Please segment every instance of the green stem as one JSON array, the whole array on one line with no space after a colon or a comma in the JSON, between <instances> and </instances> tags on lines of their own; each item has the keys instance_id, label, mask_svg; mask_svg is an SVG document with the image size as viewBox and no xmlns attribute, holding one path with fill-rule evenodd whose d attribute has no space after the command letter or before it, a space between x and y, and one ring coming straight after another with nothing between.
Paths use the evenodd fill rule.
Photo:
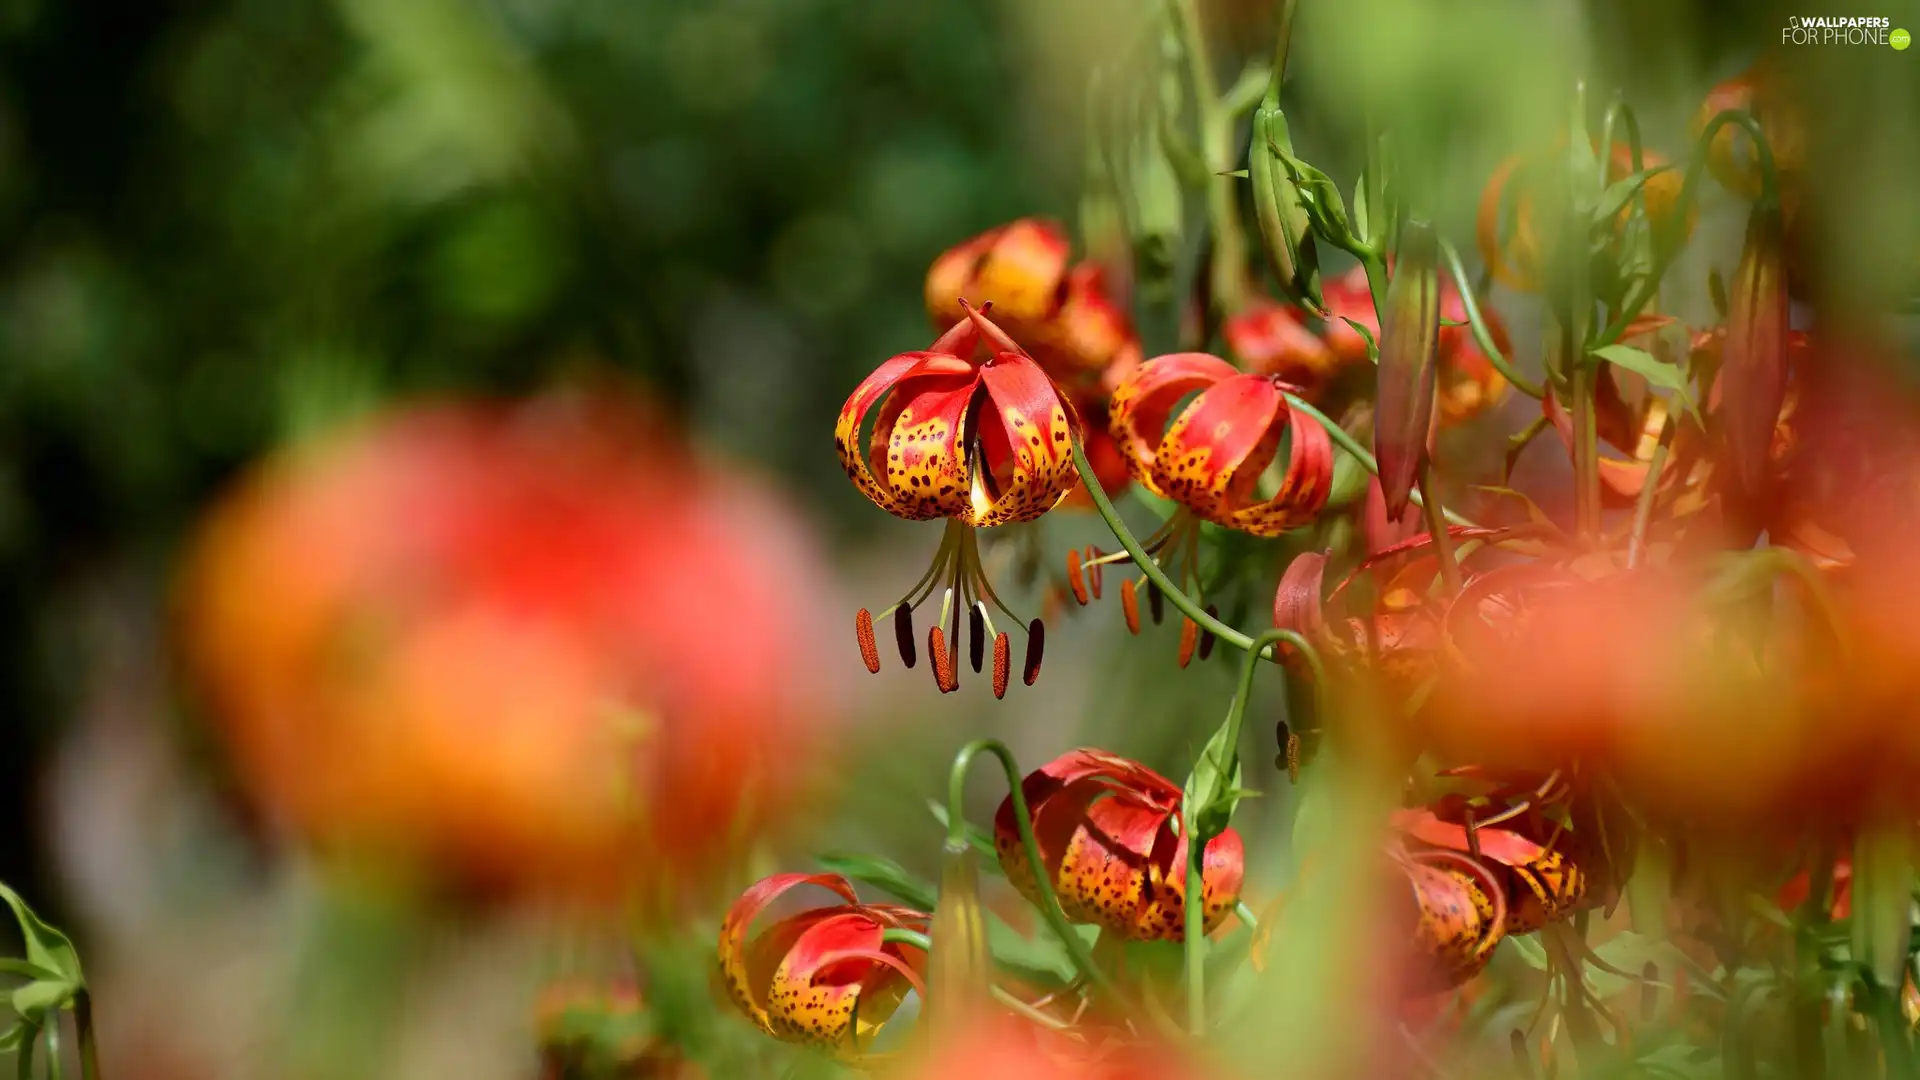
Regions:
<instances>
[{"instance_id":1,"label":"green stem","mask_svg":"<svg viewBox=\"0 0 1920 1080\"><path fill-rule=\"evenodd\" d=\"M1198 834L1190 807L1185 830L1189 839L1184 902L1185 959L1189 1032L1197 1039L1205 1036L1207 1023L1205 978L1205 961L1207 942L1204 931L1204 855L1206 840Z\"/></svg>"},{"instance_id":2,"label":"green stem","mask_svg":"<svg viewBox=\"0 0 1920 1080\"><path fill-rule=\"evenodd\" d=\"M1231 116L1221 107L1220 92L1207 51L1197 0L1168 0L1186 58L1199 131L1201 155L1210 173L1206 189L1207 208L1212 237L1212 253L1209 269L1211 294L1216 311L1236 313L1243 303L1246 257L1245 242L1238 218L1235 178L1227 174L1233 169L1230 145Z\"/></svg>"},{"instance_id":3,"label":"green stem","mask_svg":"<svg viewBox=\"0 0 1920 1080\"><path fill-rule=\"evenodd\" d=\"M962 798L966 774L975 756L982 751L992 754L1001 763L1009 788L1009 795L1018 831L1040 899L1041 914L1050 928L1061 941L1076 967L1094 988L1117 1003L1126 1004L1126 1000L1118 988L1095 961L1088 946L1078 935L1062 909L1037 840L1023 787L1023 776L1011 751L996 739L980 739L969 743L956 755L949 776L949 844L958 835L965 844L965 823ZM1099 488L1096 481L1089 490Z\"/></svg>"},{"instance_id":4,"label":"green stem","mask_svg":"<svg viewBox=\"0 0 1920 1080\"><path fill-rule=\"evenodd\" d=\"M1440 576L1449 595L1457 594L1461 586L1460 573L1452 540L1444 516L1442 504L1436 490L1433 465L1429 460L1423 463L1416 481L1423 497L1422 507L1439 565Z\"/></svg>"},{"instance_id":5,"label":"green stem","mask_svg":"<svg viewBox=\"0 0 1920 1080\"><path fill-rule=\"evenodd\" d=\"M1221 96L1220 103L1221 110L1228 116L1237 118L1246 114L1260 104L1265 97L1271 81L1271 70L1251 64Z\"/></svg>"},{"instance_id":6,"label":"green stem","mask_svg":"<svg viewBox=\"0 0 1920 1080\"><path fill-rule=\"evenodd\" d=\"M60 1024L57 1013L50 1014L51 1020L43 1029L46 1046L47 1074L49 1080L63 1080L64 1070L59 1041Z\"/></svg>"},{"instance_id":7,"label":"green stem","mask_svg":"<svg viewBox=\"0 0 1920 1080\"><path fill-rule=\"evenodd\" d=\"M1290 392L1286 398L1291 407L1319 423L1328 433L1334 442L1357 459L1370 474L1378 477L1378 464L1372 453L1348 432L1316 407ZM1450 511L1444 511L1446 520L1453 524L1471 528L1479 528L1473 521ZM1424 499L1417 490L1410 495L1416 505L1424 506Z\"/></svg>"},{"instance_id":8,"label":"green stem","mask_svg":"<svg viewBox=\"0 0 1920 1080\"><path fill-rule=\"evenodd\" d=\"M1589 538L1597 534L1600 522L1597 429L1595 407L1595 367L1583 356L1569 356L1564 359L1571 365L1573 441L1573 462L1576 490L1576 516L1579 533ZM1573 338L1570 328L1563 328L1562 341L1564 348L1572 348Z\"/></svg>"},{"instance_id":9,"label":"green stem","mask_svg":"<svg viewBox=\"0 0 1920 1080\"><path fill-rule=\"evenodd\" d=\"M21 1040L16 1052L16 1060L17 1080L33 1080L33 1065L35 1046L39 1036L39 1030L29 1025L23 1031Z\"/></svg>"},{"instance_id":10,"label":"green stem","mask_svg":"<svg viewBox=\"0 0 1920 1080\"><path fill-rule=\"evenodd\" d=\"M1296 0L1280 0L1276 21L1275 48L1262 103L1270 108L1279 108L1286 66L1290 47L1293 18L1295 13Z\"/></svg>"},{"instance_id":11,"label":"green stem","mask_svg":"<svg viewBox=\"0 0 1920 1080\"><path fill-rule=\"evenodd\" d=\"M1643 552L1646 534L1661 475L1677 428L1674 415L1669 413L1665 419L1640 492L1636 504L1626 556L1626 569L1634 569L1638 564Z\"/></svg>"},{"instance_id":12,"label":"green stem","mask_svg":"<svg viewBox=\"0 0 1920 1080\"><path fill-rule=\"evenodd\" d=\"M1375 246L1370 253L1362 256L1362 264L1368 283L1378 326L1384 329L1387 324L1384 308L1385 298L1389 284L1384 257L1380 254L1381 246ZM1369 214L1373 212L1370 205Z\"/></svg>"},{"instance_id":13,"label":"green stem","mask_svg":"<svg viewBox=\"0 0 1920 1080\"><path fill-rule=\"evenodd\" d=\"M91 997L87 989L83 987L76 993L74 1004L76 1023L76 1034L79 1050L82 1080L99 1080L100 1075L93 1024Z\"/></svg>"},{"instance_id":14,"label":"green stem","mask_svg":"<svg viewBox=\"0 0 1920 1080\"><path fill-rule=\"evenodd\" d=\"M1443 238L1441 248L1462 300L1476 342L1498 372L1521 393L1537 400L1543 397L1545 389L1519 372L1494 341L1478 302L1475 289L1467 279L1461 259L1453 245Z\"/></svg>"}]
</instances>

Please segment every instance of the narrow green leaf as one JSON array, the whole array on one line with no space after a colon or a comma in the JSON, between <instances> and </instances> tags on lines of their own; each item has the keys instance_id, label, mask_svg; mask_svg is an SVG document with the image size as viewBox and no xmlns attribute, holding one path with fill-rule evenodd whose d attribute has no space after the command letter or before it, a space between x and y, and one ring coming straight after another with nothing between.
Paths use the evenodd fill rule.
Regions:
<instances>
[{"instance_id":1,"label":"narrow green leaf","mask_svg":"<svg viewBox=\"0 0 1920 1080\"><path fill-rule=\"evenodd\" d=\"M65 934L41 920L18 894L8 886L0 883L0 896L13 910L21 930L28 960L39 967L58 974L77 987L85 983L76 949Z\"/></svg>"},{"instance_id":2,"label":"narrow green leaf","mask_svg":"<svg viewBox=\"0 0 1920 1080\"><path fill-rule=\"evenodd\" d=\"M1880 987L1896 994L1902 981L1912 930L1914 855L1912 840L1905 826L1868 828L1856 839L1853 856L1851 935L1854 960L1871 971Z\"/></svg>"},{"instance_id":3,"label":"narrow green leaf","mask_svg":"<svg viewBox=\"0 0 1920 1080\"><path fill-rule=\"evenodd\" d=\"M931 883L917 877L892 860L876 855L830 852L817 855L815 861L822 869L883 890L908 905L923 911L932 911L937 901L936 890Z\"/></svg>"},{"instance_id":4,"label":"narrow green leaf","mask_svg":"<svg viewBox=\"0 0 1920 1080\"><path fill-rule=\"evenodd\" d=\"M1185 786L1185 804L1188 815L1196 821L1196 829L1203 838L1212 838L1225 829L1235 806L1246 794L1241 785L1241 767L1236 746L1229 741L1234 734L1232 720L1230 716L1213 734L1198 756Z\"/></svg>"}]
</instances>

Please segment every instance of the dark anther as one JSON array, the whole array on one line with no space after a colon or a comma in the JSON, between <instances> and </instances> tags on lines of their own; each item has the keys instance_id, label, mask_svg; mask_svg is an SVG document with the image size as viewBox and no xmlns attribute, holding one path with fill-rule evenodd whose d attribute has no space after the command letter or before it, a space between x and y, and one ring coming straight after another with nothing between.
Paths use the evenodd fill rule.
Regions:
<instances>
[{"instance_id":1,"label":"dark anther","mask_svg":"<svg viewBox=\"0 0 1920 1080\"><path fill-rule=\"evenodd\" d=\"M971 667L976 674L982 671L985 642L985 618L980 605L977 603L969 608L969 647Z\"/></svg>"},{"instance_id":2,"label":"dark anther","mask_svg":"<svg viewBox=\"0 0 1920 1080\"><path fill-rule=\"evenodd\" d=\"M1037 618L1029 622L1026 654L1023 673L1023 683L1029 686L1033 685L1039 674L1044 652L1045 638L1044 624Z\"/></svg>"},{"instance_id":3,"label":"dark anther","mask_svg":"<svg viewBox=\"0 0 1920 1080\"><path fill-rule=\"evenodd\" d=\"M1152 621L1157 625L1163 621L1164 610L1162 593L1158 586L1150 578L1147 585L1150 614Z\"/></svg>"},{"instance_id":4,"label":"dark anther","mask_svg":"<svg viewBox=\"0 0 1920 1080\"><path fill-rule=\"evenodd\" d=\"M898 649L903 665L910 670L916 663L916 647L912 622L912 609L910 604L902 602L895 615L896 639Z\"/></svg>"},{"instance_id":5,"label":"dark anther","mask_svg":"<svg viewBox=\"0 0 1920 1080\"><path fill-rule=\"evenodd\" d=\"M1198 649L1200 659L1205 660L1209 658L1214 647L1215 635L1209 628L1202 631ZM1204 609L1209 616L1218 619L1218 611L1215 605L1210 604Z\"/></svg>"}]
</instances>

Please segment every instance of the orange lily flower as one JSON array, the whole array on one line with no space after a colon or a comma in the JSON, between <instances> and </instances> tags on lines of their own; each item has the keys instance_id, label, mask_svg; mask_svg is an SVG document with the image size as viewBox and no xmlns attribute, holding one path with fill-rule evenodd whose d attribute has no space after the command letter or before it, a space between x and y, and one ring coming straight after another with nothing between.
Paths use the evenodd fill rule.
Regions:
<instances>
[{"instance_id":1,"label":"orange lily flower","mask_svg":"<svg viewBox=\"0 0 1920 1080\"><path fill-rule=\"evenodd\" d=\"M940 621L929 629L928 648L937 686L945 693L958 689L960 619L967 612L974 671L979 672L985 640L992 640L995 696L1005 694L1009 667L1008 634L993 632L989 603L1018 622L994 592L981 567L975 529L1032 520L1061 503L1078 479L1070 447L1081 431L1077 413L1032 358L994 322L962 300L967 316L925 350L891 357L857 387L840 411L834 440L845 471L859 490L882 509L908 520L949 519L948 531L930 569L906 596L876 617L863 607L856 618L857 639L868 671L880 670L874 622L895 615L902 661L912 668L915 658L911 619L912 609L946 585ZM1025 682L1037 678L1044 643L1043 626L1038 618L1029 622ZM878 411L870 436L861 447L868 416Z\"/></svg>"},{"instance_id":2,"label":"orange lily flower","mask_svg":"<svg viewBox=\"0 0 1920 1080\"><path fill-rule=\"evenodd\" d=\"M1022 788L1052 885L1069 920L1098 925L1122 938L1183 942L1188 840L1174 828L1181 809L1182 789L1142 764L1094 749L1078 749L1056 759L1023 778ZM1202 875L1205 931L1211 934L1238 903L1244 872L1244 845L1231 827L1208 842ZM1009 882L1028 899L1039 904L1039 892L1021 843L1011 795L1001 803L995 822L996 851Z\"/></svg>"},{"instance_id":3,"label":"orange lily flower","mask_svg":"<svg viewBox=\"0 0 1920 1080\"><path fill-rule=\"evenodd\" d=\"M860 903L849 881L837 874L780 873L753 884L730 908L723 922L718 943L720 969L731 1001L749 1020L776 1039L812 1046L848 1061L866 1059L872 1039L893 1014L909 989L923 990L926 954L914 946L883 940L889 928L927 932L930 916L901 906ZM845 902L793 914L752 935L753 922L782 895L803 884L826 888Z\"/></svg>"}]
</instances>

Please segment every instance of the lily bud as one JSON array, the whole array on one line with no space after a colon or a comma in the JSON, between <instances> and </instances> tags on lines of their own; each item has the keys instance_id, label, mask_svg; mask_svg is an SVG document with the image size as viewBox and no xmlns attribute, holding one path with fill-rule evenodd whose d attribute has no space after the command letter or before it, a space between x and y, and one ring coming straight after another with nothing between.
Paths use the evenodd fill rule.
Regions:
<instances>
[{"instance_id":1,"label":"lily bud","mask_svg":"<svg viewBox=\"0 0 1920 1080\"><path fill-rule=\"evenodd\" d=\"M1388 288L1380 346L1375 443L1380 479L1389 519L1397 521L1404 515L1417 474L1430 448L1436 405L1436 360L1440 307L1437 236L1429 223L1412 220L1402 229L1397 262Z\"/></svg>"},{"instance_id":2,"label":"lily bud","mask_svg":"<svg viewBox=\"0 0 1920 1080\"><path fill-rule=\"evenodd\" d=\"M1284 115L1277 106L1261 105L1254 114L1248 160L1255 214L1270 268L1282 296L1318 311L1324 310L1315 245L1305 204L1280 154L1291 154L1290 136Z\"/></svg>"},{"instance_id":3,"label":"lily bud","mask_svg":"<svg viewBox=\"0 0 1920 1080\"><path fill-rule=\"evenodd\" d=\"M1777 212L1757 207L1749 219L1746 245L1732 281L1727 335L1723 353L1722 383L1727 446L1740 487L1750 494L1758 493L1767 474L1775 428L1785 397L1789 311L1785 277L1782 271L1782 224Z\"/></svg>"}]
</instances>

